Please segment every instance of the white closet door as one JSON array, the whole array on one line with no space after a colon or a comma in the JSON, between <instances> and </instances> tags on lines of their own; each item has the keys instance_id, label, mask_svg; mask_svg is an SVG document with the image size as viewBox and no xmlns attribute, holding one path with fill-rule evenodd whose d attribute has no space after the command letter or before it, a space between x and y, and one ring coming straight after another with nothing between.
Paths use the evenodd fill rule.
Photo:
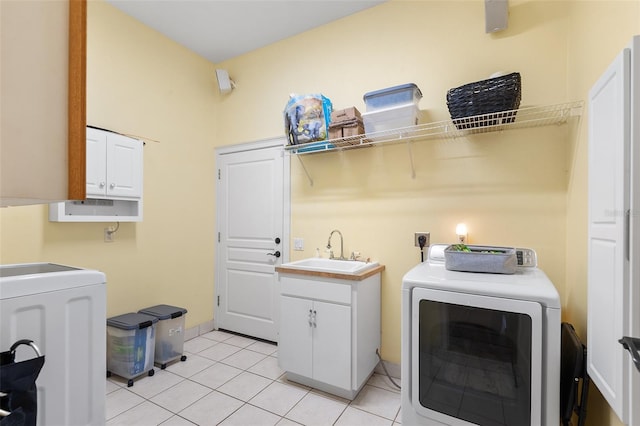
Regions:
<instances>
[{"instance_id":1,"label":"white closet door","mask_svg":"<svg viewBox=\"0 0 640 426\"><path fill-rule=\"evenodd\" d=\"M630 50L625 48L589 92L589 131L588 272L588 373L614 411L626 424L629 420L629 407L624 402L630 378L628 355L618 341L628 329L628 313L625 304L629 296L629 275L627 213L629 206L630 88Z\"/></svg>"}]
</instances>

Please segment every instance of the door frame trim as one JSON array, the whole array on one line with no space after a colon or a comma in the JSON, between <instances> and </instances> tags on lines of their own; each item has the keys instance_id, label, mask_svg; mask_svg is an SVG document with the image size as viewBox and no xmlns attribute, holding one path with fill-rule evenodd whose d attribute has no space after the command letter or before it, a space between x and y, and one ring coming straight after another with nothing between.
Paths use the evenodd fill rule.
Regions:
<instances>
[{"instance_id":1,"label":"door frame trim","mask_svg":"<svg viewBox=\"0 0 640 426\"><path fill-rule=\"evenodd\" d=\"M223 146L215 148L216 162L215 175L219 169L220 158L225 155L270 148L280 147L283 160L283 203L282 207L283 215L282 256L281 255L282 263L289 262L291 224L291 193L290 156L285 154L284 147L287 141L285 136L264 139L256 141L232 145ZM214 279L213 328L218 329L216 317L217 304L216 300L219 294L218 286L216 285L219 281L219 265L217 236L220 231L220 227L218 210L219 203L217 191L218 184L217 177L214 176L216 192L215 197L215 216L214 253Z\"/></svg>"}]
</instances>

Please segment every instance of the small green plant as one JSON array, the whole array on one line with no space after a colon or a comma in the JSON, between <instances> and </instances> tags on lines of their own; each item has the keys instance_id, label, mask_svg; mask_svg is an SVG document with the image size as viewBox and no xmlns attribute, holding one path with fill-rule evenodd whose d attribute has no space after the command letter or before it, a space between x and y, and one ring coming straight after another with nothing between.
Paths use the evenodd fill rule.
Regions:
<instances>
[{"instance_id":1,"label":"small green plant","mask_svg":"<svg viewBox=\"0 0 640 426\"><path fill-rule=\"evenodd\" d=\"M466 245L461 243L459 244L455 244L450 247L455 251L472 253L470 252L479 253L499 254L503 254L506 252L502 250L473 250Z\"/></svg>"}]
</instances>

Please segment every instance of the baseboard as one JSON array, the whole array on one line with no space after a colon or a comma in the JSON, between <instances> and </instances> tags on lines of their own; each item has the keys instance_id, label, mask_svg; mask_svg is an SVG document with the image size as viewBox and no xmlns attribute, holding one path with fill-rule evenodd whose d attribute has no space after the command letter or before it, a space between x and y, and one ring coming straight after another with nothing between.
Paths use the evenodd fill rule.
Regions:
<instances>
[{"instance_id":1,"label":"baseboard","mask_svg":"<svg viewBox=\"0 0 640 426\"><path fill-rule=\"evenodd\" d=\"M401 379L401 366L398 364L391 363L387 361L382 361L390 376L397 379ZM374 370L374 372L379 374L386 375L386 373L382 367L381 363L378 363Z\"/></svg>"},{"instance_id":2,"label":"baseboard","mask_svg":"<svg viewBox=\"0 0 640 426\"><path fill-rule=\"evenodd\" d=\"M185 329L184 336L184 340L187 341L199 336L199 326L189 328Z\"/></svg>"},{"instance_id":3,"label":"baseboard","mask_svg":"<svg viewBox=\"0 0 640 426\"><path fill-rule=\"evenodd\" d=\"M211 320L204 323L186 329L184 336L186 341L207 333L214 330L214 322L215 321Z\"/></svg>"}]
</instances>

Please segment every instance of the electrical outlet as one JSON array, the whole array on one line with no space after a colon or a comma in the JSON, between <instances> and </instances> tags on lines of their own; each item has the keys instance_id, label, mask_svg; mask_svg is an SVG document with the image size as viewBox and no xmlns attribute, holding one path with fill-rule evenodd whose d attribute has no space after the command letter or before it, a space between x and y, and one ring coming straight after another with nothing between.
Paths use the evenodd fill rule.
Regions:
<instances>
[{"instance_id":1,"label":"electrical outlet","mask_svg":"<svg viewBox=\"0 0 640 426\"><path fill-rule=\"evenodd\" d=\"M420 247L419 239L422 235L423 236L427 239L426 240L424 247L428 247L430 244L430 233L428 232L415 232L414 237L414 241L415 247Z\"/></svg>"},{"instance_id":2,"label":"electrical outlet","mask_svg":"<svg viewBox=\"0 0 640 426\"><path fill-rule=\"evenodd\" d=\"M114 240L114 233L111 227L106 227L108 228L104 228L104 242L113 242Z\"/></svg>"}]
</instances>

